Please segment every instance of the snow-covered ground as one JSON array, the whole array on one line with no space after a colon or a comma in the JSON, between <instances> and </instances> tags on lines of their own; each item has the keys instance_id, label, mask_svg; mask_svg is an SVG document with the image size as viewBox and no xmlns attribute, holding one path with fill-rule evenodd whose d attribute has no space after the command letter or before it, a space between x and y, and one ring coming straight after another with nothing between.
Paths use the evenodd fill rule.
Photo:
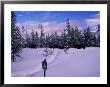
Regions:
<instances>
[{"instance_id":1,"label":"snow-covered ground","mask_svg":"<svg viewBox=\"0 0 110 87\"><path fill-rule=\"evenodd\" d=\"M65 50L57 49L47 49L51 52L52 50L52 55L50 55L46 57L42 54L45 54L44 49L45 48L41 48L33 49L27 48L23 49L21 55L24 58L22 59L17 58L15 62L11 64L11 72L12 76L20 77L24 76L31 77L43 77L43 70L41 66L43 60L46 58L48 63L48 68L46 72L46 76L49 77L96 77L100 76L100 48L96 47L92 47L90 48L82 49L78 49L70 48L69 51L68 49L66 54L64 51Z\"/></svg>"}]
</instances>

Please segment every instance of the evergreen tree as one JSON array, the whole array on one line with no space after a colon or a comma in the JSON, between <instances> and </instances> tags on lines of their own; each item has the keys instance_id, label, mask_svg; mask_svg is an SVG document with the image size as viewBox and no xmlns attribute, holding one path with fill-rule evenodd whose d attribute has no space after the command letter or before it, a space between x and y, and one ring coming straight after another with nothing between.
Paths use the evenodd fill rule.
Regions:
<instances>
[{"instance_id":1,"label":"evergreen tree","mask_svg":"<svg viewBox=\"0 0 110 87\"><path fill-rule=\"evenodd\" d=\"M87 47L88 47L92 46L92 33L90 32L90 28L89 27L85 30L84 31L84 42Z\"/></svg>"},{"instance_id":2,"label":"evergreen tree","mask_svg":"<svg viewBox=\"0 0 110 87\"><path fill-rule=\"evenodd\" d=\"M21 37L21 44L22 44L22 46L24 48L24 47L27 47L25 46L25 37L23 37L23 33L25 32L25 29L24 26L21 27L21 32L20 32L21 34L20 34L22 37ZM22 32L22 33L21 32Z\"/></svg>"},{"instance_id":3,"label":"evergreen tree","mask_svg":"<svg viewBox=\"0 0 110 87\"><path fill-rule=\"evenodd\" d=\"M59 45L60 43L60 46L64 46L65 45L64 40L64 33L62 31L60 38L59 42L60 41Z\"/></svg>"},{"instance_id":4,"label":"evergreen tree","mask_svg":"<svg viewBox=\"0 0 110 87\"><path fill-rule=\"evenodd\" d=\"M20 30L19 27L16 26L16 16L14 11L12 11L11 14L11 56L12 62L15 62L15 56L19 56L20 58L20 54L22 47L21 38L22 40L22 38L20 34Z\"/></svg>"},{"instance_id":5,"label":"evergreen tree","mask_svg":"<svg viewBox=\"0 0 110 87\"><path fill-rule=\"evenodd\" d=\"M71 29L70 20L68 18L66 21L66 26L67 30L66 28L67 32L67 44L70 48L71 46L71 38L72 40L71 35Z\"/></svg>"},{"instance_id":6,"label":"evergreen tree","mask_svg":"<svg viewBox=\"0 0 110 87\"><path fill-rule=\"evenodd\" d=\"M95 33L93 33L92 40L92 47L97 47L98 45L98 41L95 35Z\"/></svg>"},{"instance_id":7,"label":"evergreen tree","mask_svg":"<svg viewBox=\"0 0 110 87\"><path fill-rule=\"evenodd\" d=\"M71 28L70 21L68 18L66 21L66 25L68 33L72 32L71 31Z\"/></svg>"},{"instance_id":8,"label":"evergreen tree","mask_svg":"<svg viewBox=\"0 0 110 87\"><path fill-rule=\"evenodd\" d=\"M46 35L46 40L45 38L46 46L49 47L50 43L50 35L48 35L50 34Z\"/></svg>"},{"instance_id":9,"label":"evergreen tree","mask_svg":"<svg viewBox=\"0 0 110 87\"><path fill-rule=\"evenodd\" d=\"M38 26L39 29L41 29L40 42L40 46L41 48L45 46L45 34L43 32L43 27L40 23Z\"/></svg>"},{"instance_id":10,"label":"evergreen tree","mask_svg":"<svg viewBox=\"0 0 110 87\"><path fill-rule=\"evenodd\" d=\"M27 47L25 45L25 40L22 36L21 38L21 42L22 48L23 48Z\"/></svg>"},{"instance_id":11,"label":"evergreen tree","mask_svg":"<svg viewBox=\"0 0 110 87\"><path fill-rule=\"evenodd\" d=\"M67 38L66 31L65 28L63 33L62 31L62 42L64 46L68 46L67 42Z\"/></svg>"},{"instance_id":12,"label":"evergreen tree","mask_svg":"<svg viewBox=\"0 0 110 87\"><path fill-rule=\"evenodd\" d=\"M55 43L58 47L59 43L59 37L56 31L54 34L54 45Z\"/></svg>"},{"instance_id":13,"label":"evergreen tree","mask_svg":"<svg viewBox=\"0 0 110 87\"><path fill-rule=\"evenodd\" d=\"M27 46L28 48L31 43L31 39L29 35L28 36L27 31L26 29L26 35L25 44L26 48Z\"/></svg>"},{"instance_id":14,"label":"evergreen tree","mask_svg":"<svg viewBox=\"0 0 110 87\"><path fill-rule=\"evenodd\" d=\"M31 34L31 45L34 45L35 47L36 44L34 31L32 31Z\"/></svg>"},{"instance_id":15,"label":"evergreen tree","mask_svg":"<svg viewBox=\"0 0 110 87\"><path fill-rule=\"evenodd\" d=\"M74 36L74 42L75 44L80 43L82 43L82 37L81 32L78 28L77 25L75 28L73 38Z\"/></svg>"},{"instance_id":16,"label":"evergreen tree","mask_svg":"<svg viewBox=\"0 0 110 87\"><path fill-rule=\"evenodd\" d=\"M35 33L35 41L36 47L39 47L39 38L37 30Z\"/></svg>"},{"instance_id":17,"label":"evergreen tree","mask_svg":"<svg viewBox=\"0 0 110 87\"><path fill-rule=\"evenodd\" d=\"M53 32L50 36L49 41L50 46L53 46L55 41L55 37Z\"/></svg>"},{"instance_id":18,"label":"evergreen tree","mask_svg":"<svg viewBox=\"0 0 110 87\"><path fill-rule=\"evenodd\" d=\"M100 47L100 24L98 24L98 30L97 30L99 34L98 35L98 47Z\"/></svg>"},{"instance_id":19,"label":"evergreen tree","mask_svg":"<svg viewBox=\"0 0 110 87\"><path fill-rule=\"evenodd\" d=\"M67 34L65 28L64 31L64 40L65 46L68 46L67 39Z\"/></svg>"}]
</instances>

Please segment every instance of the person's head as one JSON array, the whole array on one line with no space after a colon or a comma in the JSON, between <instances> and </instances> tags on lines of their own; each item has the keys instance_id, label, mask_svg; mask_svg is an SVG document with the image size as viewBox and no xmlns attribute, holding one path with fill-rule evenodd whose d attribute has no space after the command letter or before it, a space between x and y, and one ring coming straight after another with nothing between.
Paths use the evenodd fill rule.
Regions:
<instances>
[{"instance_id":1,"label":"person's head","mask_svg":"<svg viewBox=\"0 0 110 87\"><path fill-rule=\"evenodd\" d=\"M46 61L46 59L43 60Z\"/></svg>"}]
</instances>

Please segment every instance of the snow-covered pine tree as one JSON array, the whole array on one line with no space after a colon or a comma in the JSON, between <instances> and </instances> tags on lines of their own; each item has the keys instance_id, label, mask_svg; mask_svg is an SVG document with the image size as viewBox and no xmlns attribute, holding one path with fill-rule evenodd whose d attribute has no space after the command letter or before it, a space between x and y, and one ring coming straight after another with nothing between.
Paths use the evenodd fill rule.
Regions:
<instances>
[{"instance_id":1,"label":"snow-covered pine tree","mask_svg":"<svg viewBox=\"0 0 110 87\"><path fill-rule=\"evenodd\" d=\"M66 21L66 25L68 33L72 32L71 31L71 28L70 21L68 18Z\"/></svg>"},{"instance_id":2,"label":"snow-covered pine tree","mask_svg":"<svg viewBox=\"0 0 110 87\"><path fill-rule=\"evenodd\" d=\"M49 44L50 46L54 46L55 38L54 34L53 32L50 36L49 40Z\"/></svg>"},{"instance_id":3,"label":"snow-covered pine tree","mask_svg":"<svg viewBox=\"0 0 110 87\"><path fill-rule=\"evenodd\" d=\"M91 43L92 41L92 46L96 47L100 47L100 24L98 24L96 28L96 32L92 32L92 36Z\"/></svg>"},{"instance_id":4,"label":"snow-covered pine tree","mask_svg":"<svg viewBox=\"0 0 110 87\"><path fill-rule=\"evenodd\" d=\"M93 47L97 47L98 45L98 41L95 35L95 33L92 33L91 46Z\"/></svg>"},{"instance_id":5,"label":"snow-covered pine tree","mask_svg":"<svg viewBox=\"0 0 110 87\"><path fill-rule=\"evenodd\" d=\"M54 34L54 44L58 46L59 44L59 37L56 31Z\"/></svg>"},{"instance_id":6,"label":"snow-covered pine tree","mask_svg":"<svg viewBox=\"0 0 110 87\"><path fill-rule=\"evenodd\" d=\"M25 32L25 29L23 25L21 30L23 31L21 32Z\"/></svg>"},{"instance_id":7,"label":"snow-covered pine tree","mask_svg":"<svg viewBox=\"0 0 110 87\"><path fill-rule=\"evenodd\" d=\"M50 43L50 38L49 33L47 36L46 34L45 42L47 47L49 47Z\"/></svg>"},{"instance_id":8,"label":"snow-covered pine tree","mask_svg":"<svg viewBox=\"0 0 110 87\"><path fill-rule=\"evenodd\" d=\"M22 47L25 48L26 47L25 44L25 37L22 37L25 35L23 35L25 31L25 29L23 25L21 28L21 33L22 31L21 36L22 36L21 39Z\"/></svg>"},{"instance_id":9,"label":"snow-covered pine tree","mask_svg":"<svg viewBox=\"0 0 110 87\"><path fill-rule=\"evenodd\" d=\"M65 45L64 40L64 33L62 31L60 38L59 42L60 40L60 46L64 46Z\"/></svg>"},{"instance_id":10,"label":"snow-covered pine tree","mask_svg":"<svg viewBox=\"0 0 110 87\"><path fill-rule=\"evenodd\" d=\"M70 43L71 47L74 47L76 37L75 34L75 29L73 28L71 28L70 36L71 38Z\"/></svg>"},{"instance_id":11,"label":"snow-covered pine tree","mask_svg":"<svg viewBox=\"0 0 110 87\"><path fill-rule=\"evenodd\" d=\"M39 38L37 30L35 33L35 41L36 47L39 47Z\"/></svg>"},{"instance_id":12,"label":"snow-covered pine tree","mask_svg":"<svg viewBox=\"0 0 110 87\"><path fill-rule=\"evenodd\" d=\"M25 46L29 48L29 46L31 43L31 39L28 33L27 34L27 29L26 32L26 37L25 42Z\"/></svg>"},{"instance_id":13,"label":"snow-covered pine tree","mask_svg":"<svg viewBox=\"0 0 110 87\"><path fill-rule=\"evenodd\" d=\"M45 46L45 34L43 32L43 25L39 24L38 27L40 30L41 28L41 34L39 40L40 46L41 48Z\"/></svg>"},{"instance_id":14,"label":"snow-covered pine tree","mask_svg":"<svg viewBox=\"0 0 110 87\"><path fill-rule=\"evenodd\" d=\"M14 11L11 11L11 56L12 62L15 62L15 58L16 56L20 57L20 53L22 49L22 45L21 40L22 39L20 34L20 30L18 26L16 26L16 24L17 20L16 22L16 16Z\"/></svg>"},{"instance_id":15,"label":"snow-covered pine tree","mask_svg":"<svg viewBox=\"0 0 110 87\"><path fill-rule=\"evenodd\" d=\"M35 34L34 29L31 33L31 42L30 46L33 48L36 48L36 43L35 38Z\"/></svg>"},{"instance_id":16,"label":"snow-covered pine tree","mask_svg":"<svg viewBox=\"0 0 110 87\"><path fill-rule=\"evenodd\" d=\"M68 46L67 41L67 36L65 28L63 33L62 31L62 36L63 44L64 46Z\"/></svg>"},{"instance_id":17,"label":"snow-covered pine tree","mask_svg":"<svg viewBox=\"0 0 110 87\"><path fill-rule=\"evenodd\" d=\"M86 47L88 47L92 46L92 34L89 27L85 30L84 31L84 42Z\"/></svg>"},{"instance_id":18,"label":"snow-covered pine tree","mask_svg":"<svg viewBox=\"0 0 110 87\"><path fill-rule=\"evenodd\" d=\"M22 48L23 48L27 47L25 45L25 40L22 36L21 39Z\"/></svg>"},{"instance_id":19,"label":"snow-covered pine tree","mask_svg":"<svg viewBox=\"0 0 110 87\"><path fill-rule=\"evenodd\" d=\"M70 20L68 18L66 21L66 26L67 30L66 28L67 32L67 44L70 48L71 46L71 29Z\"/></svg>"},{"instance_id":20,"label":"snow-covered pine tree","mask_svg":"<svg viewBox=\"0 0 110 87\"><path fill-rule=\"evenodd\" d=\"M100 24L98 24L98 31L97 29L98 35L98 47L100 47Z\"/></svg>"}]
</instances>

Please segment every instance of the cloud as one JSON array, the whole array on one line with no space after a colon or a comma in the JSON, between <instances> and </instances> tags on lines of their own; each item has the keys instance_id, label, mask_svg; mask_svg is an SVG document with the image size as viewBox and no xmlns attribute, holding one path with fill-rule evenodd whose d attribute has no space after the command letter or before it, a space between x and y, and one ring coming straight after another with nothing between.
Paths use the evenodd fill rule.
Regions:
<instances>
[{"instance_id":1,"label":"cloud","mask_svg":"<svg viewBox=\"0 0 110 87\"><path fill-rule=\"evenodd\" d=\"M100 19L96 19L98 18L94 19L87 19L85 20L88 26L92 26L100 24Z\"/></svg>"},{"instance_id":2,"label":"cloud","mask_svg":"<svg viewBox=\"0 0 110 87\"><path fill-rule=\"evenodd\" d=\"M100 18L100 13L97 13L95 16L95 18Z\"/></svg>"},{"instance_id":3,"label":"cloud","mask_svg":"<svg viewBox=\"0 0 110 87\"><path fill-rule=\"evenodd\" d=\"M24 15L20 14L17 16L21 16L20 17Z\"/></svg>"},{"instance_id":4,"label":"cloud","mask_svg":"<svg viewBox=\"0 0 110 87\"><path fill-rule=\"evenodd\" d=\"M85 20L85 21L88 27L89 26L94 26L100 24L100 14L99 13L95 15L94 14L94 18L90 18Z\"/></svg>"},{"instance_id":5,"label":"cloud","mask_svg":"<svg viewBox=\"0 0 110 87\"><path fill-rule=\"evenodd\" d=\"M54 32L58 32L59 35L62 31L63 33L63 31L65 28L65 24L64 23L60 23L58 24L54 22L52 23L46 22L41 24L44 26L44 32L48 34L50 34Z\"/></svg>"},{"instance_id":6,"label":"cloud","mask_svg":"<svg viewBox=\"0 0 110 87\"><path fill-rule=\"evenodd\" d=\"M66 30L66 22L64 22L58 23L54 21L55 22L46 22L42 23L42 24L44 28L44 32L50 34L53 32L58 32L56 33L61 34L64 30L65 28ZM81 21L75 20L70 20L70 23L71 27L75 28L77 26L79 30L80 30L84 29L85 25L86 24L79 22Z\"/></svg>"},{"instance_id":7,"label":"cloud","mask_svg":"<svg viewBox=\"0 0 110 87\"><path fill-rule=\"evenodd\" d=\"M64 30L65 28L66 30L66 22L57 23L56 21L50 22L46 21L41 23L36 21L25 21L27 22L23 22L21 25L21 23L17 23L17 24L20 28L21 29L23 25L24 27L26 32L27 29L27 33L30 34L33 30L38 32L39 36L40 34L41 29L38 28L39 23L40 24L43 26L43 30L46 35L49 34L53 34L51 33L58 32L56 33L61 34ZM70 20L71 27L75 28L77 26L79 30L83 30L86 26L86 23L84 23L78 20ZM24 35L26 33L25 31Z\"/></svg>"},{"instance_id":8,"label":"cloud","mask_svg":"<svg viewBox=\"0 0 110 87\"><path fill-rule=\"evenodd\" d=\"M45 22L41 23L34 21L29 21L25 22L21 24L22 23L17 23L17 27L18 25L22 32L22 26L24 26L25 30L25 32L26 30L29 35L33 30L38 32L39 36L40 34L41 29L38 28L39 23L40 24L43 26L43 30L45 34L52 34L52 32L58 32L59 35L62 31L63 33L63 31L65 28L65 23L59 23L59 24L55 22ZM27 32L23 33L26 34L26 33Z\"/></svg>"},{"instance_id":9,"label":"cloud","mask_svg":"<svg viewBox=\"0 0 110 87\"><path fill-rule=\"evenodd\" d=\"M86 26L86 23L82 22L84 21L74 20L70 20L71 26L74 28L77 26L79 30L83 30Z\"/></svg>"},{"instance_id":10,"label":"cloud","mask_svg":"<svg viewBox=\"0 0 110 87\"><path fill-rule=\"evenodd\" d=\"M39 23L35 21L25 21L27 22L19 23L19 22L16 24L20 29L23 34L26 34L26 30L29 35L33 30L36 31L40 32L39 28L38 30L38 25ZM25 32L22 32L22 27L24 27Z\"/></svg>"},{"instance_id":11,"label":"cloud","mask_svg":"<svg viewBox=\"0 0 110 87\"><path fill-rule=\"evenodd\" d=\"M27 15L31 13L27 11L22 11L21 14L16 15L22 17L25 15L23 14L27 14Z\"/></svg>"},{"instance_id":12,"label":"cloud","mask_svg":"<svg viewBox=\"0 0 110 87\"><path fill-rule=\"evenodd\" d=\"M49 11L46 12L43 12L42 17L43 15L42 19L43 17L43 20L47 20L51 18L56 18L54 17L61 15L57 13L53 14L53 12Z\"/></svg>"}]
</instances>

